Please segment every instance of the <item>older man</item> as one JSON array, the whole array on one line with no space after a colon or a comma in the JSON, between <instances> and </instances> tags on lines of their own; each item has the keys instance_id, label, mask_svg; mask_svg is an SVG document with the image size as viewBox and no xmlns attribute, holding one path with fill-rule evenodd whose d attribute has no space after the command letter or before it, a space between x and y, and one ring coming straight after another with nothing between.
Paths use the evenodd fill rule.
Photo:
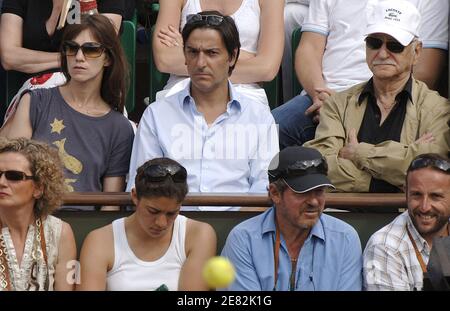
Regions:
<instances>
[{"instance_id":1,"label":"older man","mask_svg":"<svg viewBox=\"0 0 450 311\"><path fill-rule=\"evenodd\" d=\"M329 177L338 190L354 192L399 192L404 183L407 165L417 155L430 152L446 154L449 148L444 136L448 134L446 123L450 112L450 106L445 98L441 97L435 92L429 90L425 84L414 79L411 75L412 69L421 55L422 43L417 39L420 15L416 7L406 1L383 1L374 11L366 32L366 61L374 76L366 83L357 85L344 92L332 95L322 108L315 139L305 144L319 150L327 159L330 169Z\"/></svg>"},{"instance_id":2,"label":"older man","mask_svg":"<svg viewBox=\"0 0 450 311\"><path fill-rule=\"evenodd\" d=\"M230 259L236 269L236 280L228 289L233 290L283 290L305 290L309 291L322 290L361 290L362 282L362 267L361 244L357 233L351 226L336 218L322 214L325 204L325 189L332 186L327 176L327 164L319 152L314 149L296 146L284 149L272 159L269 168L269 195L275 205L269 210L238 225L230 233L221 254Z\"/></svg>"},{"instance_id":3,"label":"older man","mask_svg":"<svg viewBox=\"0 0 450 311\"><path fill-rule=\"evenodd\" d=\"M408 210L394 219L391 223L375 233L369 240L364 253L364 285L367 290L420 290L423 286L423 274L429 259L432 246L433 238L441 236L449 236L450 225L449 221L450 213L450 162L446 159L435 154L424 154L413 160L408 169L406 180L406 191Z\"/></svg>"},{"instance_id":4,"label":"older man","mask_svg":"<svg viewBox=\"0 0 450 311\"><path fill-rule=\"evenodd\" d=\"M280 138L280 148L292 145L300 145L309 140L313 139L319 119L320 109L326 99L333 93L345 90L357 84L367 81L372 75L365 61L364 32L372 11L377 7L382 0L315 0L310 3L307 16L302 26L302 38L295 54L295 70L298 78L304 90L301 94L272 111L276 122L279 126ZM422 17L418 31L423 48L420 58L414 68L414 77L419 80L425 82L430 89L437 89L439 85L439 80L447 62L448 38L448 22L449 0L407 0L417 7ZM285 78L285 71L283 66L283 84L286 84ZM391 0L390 3L400 2L405 0ZM285 99L287 94L283 88Z\"/></svg>"}]
</instances>

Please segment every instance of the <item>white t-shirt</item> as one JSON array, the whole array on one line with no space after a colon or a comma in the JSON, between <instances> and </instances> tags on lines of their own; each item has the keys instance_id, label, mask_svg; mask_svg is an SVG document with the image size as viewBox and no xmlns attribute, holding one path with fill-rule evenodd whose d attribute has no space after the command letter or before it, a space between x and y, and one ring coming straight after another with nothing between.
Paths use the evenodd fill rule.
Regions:
<instances>
[{"instance_id":1,"label":"white t-shirt","mask_svg":"<svg viewBox=\"0 0 450 311\"><path fill-rule=\"evenodd\" d=\"M367 24L367 17L379 0L316 0L310 2L308 16L301 30L318 33L328 37L323 57L322 68L324 79L328 87L336 91L342 91L354 85L368 80L372 75L366 63L365 56L365 31ZM449 0L408 0L417 6L422 16L422 22L420 30L420 38L425 48L435 48L448 49L448 20Z\"/></svg>"}]
</instances>

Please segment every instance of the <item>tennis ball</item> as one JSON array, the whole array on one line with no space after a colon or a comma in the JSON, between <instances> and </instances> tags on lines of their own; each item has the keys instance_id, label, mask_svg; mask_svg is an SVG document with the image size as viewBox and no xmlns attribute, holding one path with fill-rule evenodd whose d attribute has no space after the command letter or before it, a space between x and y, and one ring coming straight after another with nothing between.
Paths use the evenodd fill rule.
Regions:
<instances>
[{"instance_id":1,"label":"tennis ball","mask_svg":"<svg viewBox=\"0 0 450 311\"><path fill-rule=\"evenodd\" d=\"M206 282L210 288L221 288L226 287L234 281L235 277L235 270L231 262L226 258L221 256L213 257L207 261L203 269L203 277Z\"/></svg>"}]
</instances>

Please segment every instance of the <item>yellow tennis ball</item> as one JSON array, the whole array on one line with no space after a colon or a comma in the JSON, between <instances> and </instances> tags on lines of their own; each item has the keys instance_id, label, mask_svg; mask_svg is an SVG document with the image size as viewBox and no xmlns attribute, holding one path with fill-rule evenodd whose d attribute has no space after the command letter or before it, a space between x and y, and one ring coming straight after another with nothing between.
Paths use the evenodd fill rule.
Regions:
<instances>
[{"instance_id":1,"label":"yellow tennis ball","mask_svg":"<svg viewBox=\"0 0 450 311\"><path fill-rule=\"evenodd\" d=\"M231 262L226 258L221 256L213 257L207 261L203 269L203 277L206 282L210 288L221 288L226 287L234 281L235 277L235 270Z\"/></svg>"}]
</instances>

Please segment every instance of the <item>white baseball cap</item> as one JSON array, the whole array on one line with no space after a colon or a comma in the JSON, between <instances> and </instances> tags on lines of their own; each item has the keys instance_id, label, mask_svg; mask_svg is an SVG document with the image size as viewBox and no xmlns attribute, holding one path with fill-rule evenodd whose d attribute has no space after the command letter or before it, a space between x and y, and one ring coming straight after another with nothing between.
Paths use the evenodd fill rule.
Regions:
<instances>
[{"instance_id":1,"label":"white baseball cap","mask_svg":"<svg viewBox=\"0 0 450 311\"><path fill-rule=\"evenodd\" d=\"M384 33L390 35L398 41L404 46L410 44L414 37L418 37L419 27L421 19L420 13L414 5L408 1L404 0L398 0L392 1L380 1L373 9L368 19L368 23L366 31L366 36L375 33Z\"/></svg>"}]
</instances>

